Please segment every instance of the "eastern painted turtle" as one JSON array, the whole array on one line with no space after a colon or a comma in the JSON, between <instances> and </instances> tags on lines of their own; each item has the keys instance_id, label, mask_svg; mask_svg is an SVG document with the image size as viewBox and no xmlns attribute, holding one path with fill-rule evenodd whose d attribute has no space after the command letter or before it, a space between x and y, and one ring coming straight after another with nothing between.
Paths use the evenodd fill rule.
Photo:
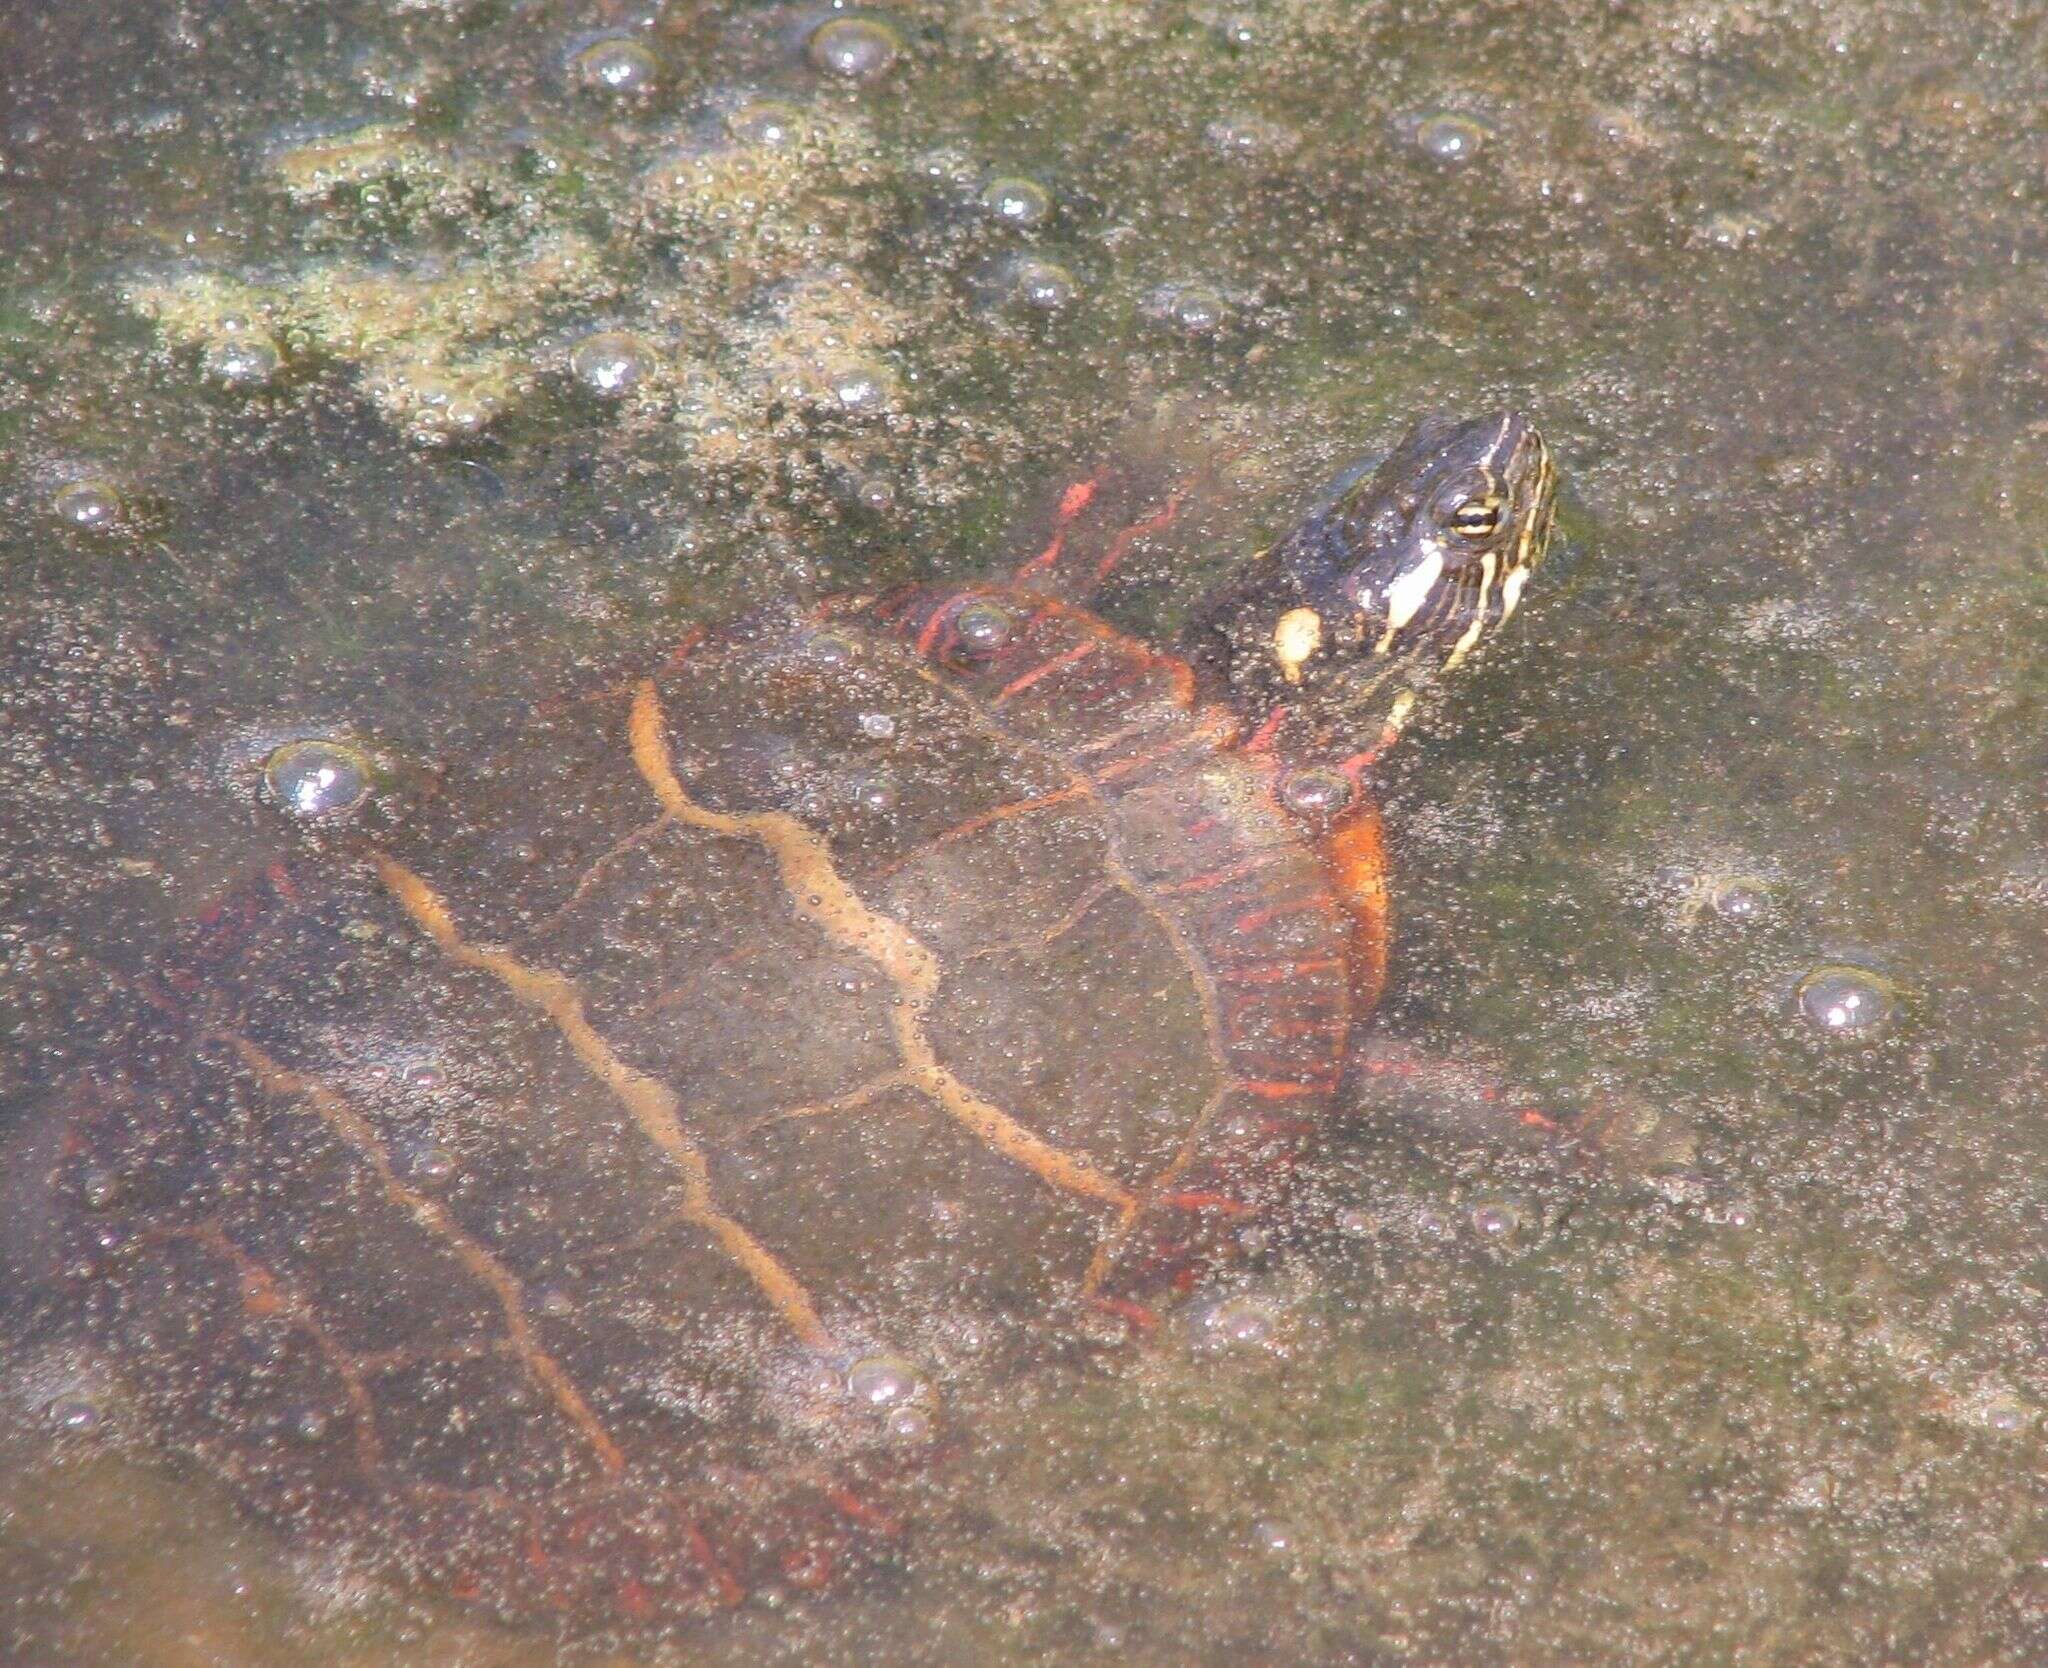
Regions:
<instances>
[{"instance_id":1,"label":"eastern painted turtle","mask_svg":"<svg viewBox=\"0 0 2048 1668\"><path fill-rule=\"evenodd\" d=\"M892 1531L887 1481L948 1433L948 1410L1107 1314L1142 1328L1281 1194L1297 1146L1337 1104L1356 1029L1382 989L1387 877L1366 771L1422 689L1513 612L1551 534L1554 466L1529 422L1502 415L1421 425L1374 474L1348 484L1197 616L1180 653L1146 647L1083 604L1130 538L1083 546L1093 486L1068 489L1047 547L1008 579L920 585L704 633L647 674L543 712L422 788L359 794L364 762L327 743L274 757L267 777L298 847L266 885L130 976L134 1029L72 1098L43 1209L56 1244L50 1326L104 1366L132 1427L206 1465L307 1544L501 1609L668 1619L776 1583L816 1584Z\"/></svg>"}]
</instances>

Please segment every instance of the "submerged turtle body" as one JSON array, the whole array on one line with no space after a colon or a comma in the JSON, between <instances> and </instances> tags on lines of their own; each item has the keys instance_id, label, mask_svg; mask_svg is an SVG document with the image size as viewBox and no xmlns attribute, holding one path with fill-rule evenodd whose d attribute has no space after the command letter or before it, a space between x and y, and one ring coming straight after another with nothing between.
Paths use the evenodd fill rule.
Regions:
<instances>
[{"instance_id":1,"label":"submerged turtle body","mask_svg":"<svg viewBox=\"0 0 2048 1668\"><path fill-rule=\"evenodd\" d=\"M263 906L132 978L137 1031L121 1062L76 1096L50 1192L67 1321L115 1365L137 1422L204 1460L296 1533L500 1609L667 1618L776 1582L814 1585L893 1529L886 1481L950 1429L949 1412L1044 1357L1091 1309L1143 1323L1282 1190L1295 1146L1333 1107L1355 1023L1379 991L1386 902L1377 817L1358 779L1189 666L1115 631L1029 570L1017 581L922 588L704 638L654 674L539 716L420 795L381 794L343 830L312 828ZM1298 575L1290 607L1322 607Z\"/></svg>"}]
</instances>

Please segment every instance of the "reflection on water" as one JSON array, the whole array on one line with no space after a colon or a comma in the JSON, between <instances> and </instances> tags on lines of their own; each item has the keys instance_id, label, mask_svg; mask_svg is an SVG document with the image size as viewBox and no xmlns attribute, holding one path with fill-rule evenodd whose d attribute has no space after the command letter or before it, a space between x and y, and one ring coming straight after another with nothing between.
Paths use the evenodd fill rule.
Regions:
<instances>
[{"instance_id":1,"label":"reflection on water","mask_svg":"<svg viewBox=\"0 0 2048 1668\"><path fill-rule=\"evenodd\" d=\"M1697 1173L1661 1191L1386 1117L1331 1131L1247 1266L1135 1346L1085 1347L962 1404L898 1394L919 1364L879 1347L851 1363L874 1407L967 1433L917 1484L916 1533L859 1582L818 1595L794 1581L676 1639L578 1642L591 1661L1042 1660L2029 1662L2048 1654L2048 1543L2040 1532L2044 1032L2037 981L2048 939L2042 731L2041 24L2032 7L1443 5L725 7L364 3L20 9L5 19L0 175L14 258L0 286L6 669L0 700L7 1351L0 1375L0 1656L27 1662L541 1662L557 1651L236 1513L218 1476L160 1463L124 1372L18 1313L48 1264L47 1178L67 1163L51 1108L104 1066L128 1004L100 969L137 969L279 854L279 802L326 812L363 788L416 795L526 722L661 659L691 622L919 575L978 574L1035 549L1064 481L1113 456L1143 495L1227 456L1229 489L1134 547L1104 605L1122 625L1159 634L1341 466L1430 409L1528 405L1564 464L1569 499L1550 586L1443 716L1386 761L1400 928L1386 1034L1504 1070L1569 1106L1625 1099L1685 1120ZM397 1157L421 1198L505 1157L460 1116L464 1075L504 1064L438 1050L426 1017L393 1037L383 1095L445 1098L449 1132ZM918 808L874 772L841 785L884 831ZM929 1244L988 1242L971 1194L935 1207ZM497 862L568 835L540 790ZM291 1211L238 1171L236 1205L281 1231ZM545 1325L576 1324L567 1275L529 1294ZM386 1289L360 1301L404 1326L433 1311ZM848 1234L870 1200L816 1203Z\"/></svg>"}]
</instances>

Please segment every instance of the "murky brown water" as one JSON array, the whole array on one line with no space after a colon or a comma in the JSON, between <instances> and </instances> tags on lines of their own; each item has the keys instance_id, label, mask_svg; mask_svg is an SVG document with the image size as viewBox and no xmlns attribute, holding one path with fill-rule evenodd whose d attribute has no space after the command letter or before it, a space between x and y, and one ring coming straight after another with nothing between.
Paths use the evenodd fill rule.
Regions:
<instances>
[{"instance_id":1,"label":"murky brown water","mask_svg":"<svg viewBox=\"0 0 2048 1668\"><path fill-rule=\"evenodd\" d=\"M2042 798L2048 435L2043 16L2035 5L1379 6L897 5L812 50L823 8L440 3L43 7L0 11L0 467L6 668L0 703L7 1342L0 1369L0 1659L28 1664L1015 1661L2026 1663L2048 1659L2043 1340L2048 824ZM405 762L462 761L542 701L656 659L691 624L763 602L1010 561L1061 483L1107 455L1173 464L1236 448L1232 496L1138 548L1106 607L1132 629L1159 633L1341 467L1431 409L1532 409L1566 469L1565 544L1526 616L1386 770L1401 922L1387 1032L1491 1062L1554 1096L1631 1093L1695 1127L1698 1179L1665 1192L1377 1119L1335 1133L1244 1287L1263 1318L1236 1348L1202 1347L1185 1326L982 1396L891 1568L825 1596L775 1590L666 1639L522 1634L311 1553L150 1444L134 1389L31 1308L49 1246L34 1206L62 1097L108 1055L104 964L130 965L280 848L255 767L280 739L344 733Z\"/></svg>"}]
</instances>

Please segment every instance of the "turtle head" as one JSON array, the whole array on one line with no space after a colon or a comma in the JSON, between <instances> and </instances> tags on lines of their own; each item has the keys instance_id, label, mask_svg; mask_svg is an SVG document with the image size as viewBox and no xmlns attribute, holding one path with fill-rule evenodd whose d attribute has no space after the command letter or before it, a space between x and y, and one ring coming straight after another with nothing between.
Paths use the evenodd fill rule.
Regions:
<instances>
[{"instance_id":1,"label":"turtle head","mask_svg":"<svg viewBox=\"0 0 2048 1668\"><path fill-rule=\"evenodd\" d=\"M1417 425L1376 469L1345 481L1198 622L1241 704L1264 706L1323 693L1354 724L1370 703L1387 709L1405 693L1404 717L1416 689L1467 660L1488 634L1513 614L1546 548L1553 522L1556 473L1545 442L1521 413L1502 412L1472 421L1430 418Z\"/></svg>"}]
</instances>

